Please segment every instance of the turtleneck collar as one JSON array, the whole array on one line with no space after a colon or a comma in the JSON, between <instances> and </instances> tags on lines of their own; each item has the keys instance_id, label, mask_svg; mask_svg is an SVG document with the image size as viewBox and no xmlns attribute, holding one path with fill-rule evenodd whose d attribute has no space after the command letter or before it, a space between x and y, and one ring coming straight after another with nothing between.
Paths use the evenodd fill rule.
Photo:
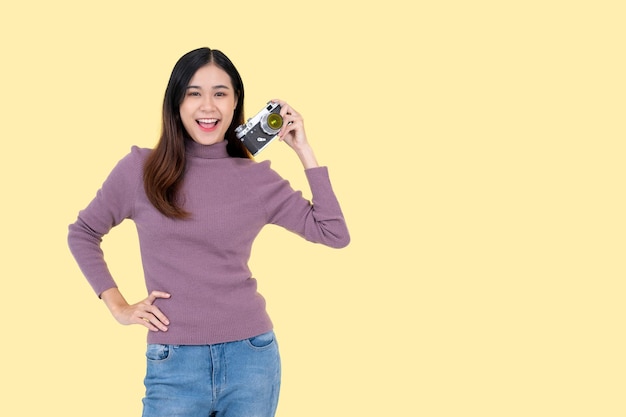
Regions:
<instances>
[{"instance_id":1,"label":"turtleneck collar","mask_svg":"<svg viewBox=\"0 0 626 417\"><path fill-rule=\"evenodd\" d=\"M206 159L213 159L228 158L229 156L226 146L228 141L224 140L211 145L203 145L196 142L188 138L185 141L185 149L188 156L196 157Z\"/></svg>"}]
</instances>

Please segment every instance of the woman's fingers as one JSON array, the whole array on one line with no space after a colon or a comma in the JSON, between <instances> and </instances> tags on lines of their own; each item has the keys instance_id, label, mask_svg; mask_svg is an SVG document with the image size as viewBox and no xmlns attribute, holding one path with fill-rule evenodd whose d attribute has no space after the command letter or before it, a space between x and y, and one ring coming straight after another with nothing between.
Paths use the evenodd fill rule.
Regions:
<instances>
[{"instance_id":1,"label":"woman's fingers","mask_svg":"<svg viewBox=\"0 0 626 417\"><path fill-rule=\"evenodd\" d=\"M141 303L139 303L134 315L136 323L143 325L152 331L168 331L167 327L170 323L167 317L163 314L159 308L153 305L157 298L170 298L171 294L160 291L152 291L148 297Z\"/></svg>"},{"instance_id":2,"label":"woman's fingers","mask_svg":"<svg viewBox=\"0 0 626 417\"><path fill-rule=\"evenodd\" d=\"M161 298L170 298L171 296L170 294L162 291L152 291L146 300L149 304L153 304L156 299Z\"/></svg>"},{"instance_id":3,"label":"woman's fingers","mask_svg":"<svg viewBox=\"0 0 626 417\"><path fill-rule=\"evenodd\" d=\"M169 321L165 315L156 307L152 306L154 308L137 311L135 321L138 324L144 325L144 326L153 331L167 331L168 329Z\"/></svg>"},{"instance_id":4,"label":"woman's fingers","mask_svg":"<svg viewBox=\"0 0 626 417\"><path fill-rule=\"evenodd\" d=\"M304 124L302 116L285 101L275 99L271 101L281 104L280 114L283 119L283 125L278 135L280 141L284 141L293 147L306 142L306 135L304 131Z\"/></svg>"},{"instance_id":5,"label":"woman's fingers","mask_svg":"<svg viewBox=\"0 0 626 417\"><path fill-rule=\"evenodd\" d=\"M145 317L140 319L137 322L137 324L141 324L147 328L151 331L157 332L161 330L162 331L167 331L167 327L163 328L164 326L161 324L160 326L153 324L153 323L149 318Z\"/></svg>"}]
</instances>

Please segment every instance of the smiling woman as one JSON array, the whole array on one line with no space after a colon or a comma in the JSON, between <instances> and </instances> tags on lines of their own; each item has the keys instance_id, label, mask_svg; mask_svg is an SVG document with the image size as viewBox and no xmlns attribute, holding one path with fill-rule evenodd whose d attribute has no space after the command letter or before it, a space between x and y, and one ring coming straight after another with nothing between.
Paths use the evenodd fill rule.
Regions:
<instances>
[{"instance_id":1,"label":"smiling woman","mask_svg":"<svg viewBox=\"0 0 626 417\"><path fill-rule=\"evenodd\" d=\"M303 165L315 203L308 201L265 162L256 163L236 135L235 130L243 121L243 84L237 71L228 58L219 51L202 48L185 54L174 67L164 97L162 135L155 149L134 148L114 168L94 199L69 228L69 245L86 278L120 324L137 324L148 328L146 391L143 417L217 415L225 417L244 416L273 417L277 408L281 368L278 347L264 299L257 291L257 283L247 265L254 240L266 224L276 224L312 242L336 248L346 247L350 239L341 209L332 188L327 169L318 165L305 133L302 117L284 101L280 101L281 116L286 122L278 134L296 153ZM121 293L106 264L100 244L104 235L127 218L136 222L148 296L138 303L129 304Z\"/></svg>"},{"instance_id":2,"label":"smiling woman","mask_svg":"<svg viewBox=\"0 0 626 417\"><path fill-rule=\"evenodd\" d=\"M220 51L202 48L188 53L181 57L174 67L165 94L163 109L162 132L159 142L148 158L144 172L144 186L150 202L165 215L176 218L184 218L188 216L187 212L175 202L175 197L182 181L185 158L185 140L190 139L200 144L207 145L227 140L226 148L230 156L242 158L250 158L249 152L236 137L234 132L236 127L244 122L243 107L245 93L242 80L238 71L228 57ZM220 112L222 119L217 123L221 128L216 132L205 132L197 117L204 123L204 129L212 129L206 122ZM228 122L224 119L225 115L229 116ZM216 102L220 102L222 106L216 106ZM225 101L232 103L224 106Z\"/></svg>"},{"instance_id":3,"label":"smiling woman","mask_svg":"<svg viewBox=\"0 0 626 417\"><path fill-rule=\"evenodd\" d=\"M203 145L210 145L224 140L227 131L231 124L237 103L237 97L231 84L229 75L217 65L210 63L197 70L187 87L185 97L180 107L180 117L187 133L194 141Z\"/></svg>"}]
</instances>

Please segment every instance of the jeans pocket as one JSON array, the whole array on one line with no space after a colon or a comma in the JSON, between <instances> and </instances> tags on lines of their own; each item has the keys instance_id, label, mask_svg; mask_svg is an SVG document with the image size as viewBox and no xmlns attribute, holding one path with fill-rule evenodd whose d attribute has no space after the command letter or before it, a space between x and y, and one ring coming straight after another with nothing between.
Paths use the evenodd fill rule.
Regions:
<instances>
[{"instance_id":1,"label":"jeans pocket","mask_svg":"<svg viewBox=\"0 0 626 417\"><path fill-rule=\"evenodd\" d=\"M264 349L270 347L275 341L275 336L273 331L269 331L271 332L264 333L245 340L248 346L254 349Z\"/></svg>"},{"instance_id":2,"label":"jeans pocket","mask_svg":"<svg viewBox=\"0 0 626 417\"><path fill-rule=\"evenodd\" d=\"M146 351L146 359L153 361L162 361L166 359L170 356L170 345L160 344L149 344Z\"/></svg>"}]
</instances>

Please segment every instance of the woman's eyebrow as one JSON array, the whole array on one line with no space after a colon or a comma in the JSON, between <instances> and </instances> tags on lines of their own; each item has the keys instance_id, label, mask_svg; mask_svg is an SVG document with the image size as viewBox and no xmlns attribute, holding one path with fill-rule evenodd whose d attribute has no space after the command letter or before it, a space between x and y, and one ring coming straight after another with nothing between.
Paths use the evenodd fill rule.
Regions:
<instances>
[{"instance_id":1,"label":"woman's eyebrow","mask_svg":"<svg viewBox=\"0 0 626 417\"><path fill-rule=\"evenodd\" d=\"M229 87L225 85L215 85L210 88L214 90L219 89L229 89ZM202 87L200 86L191 85L187 87L185 88L187 89L202 89Z\"/></svg>"}]
</instances>

